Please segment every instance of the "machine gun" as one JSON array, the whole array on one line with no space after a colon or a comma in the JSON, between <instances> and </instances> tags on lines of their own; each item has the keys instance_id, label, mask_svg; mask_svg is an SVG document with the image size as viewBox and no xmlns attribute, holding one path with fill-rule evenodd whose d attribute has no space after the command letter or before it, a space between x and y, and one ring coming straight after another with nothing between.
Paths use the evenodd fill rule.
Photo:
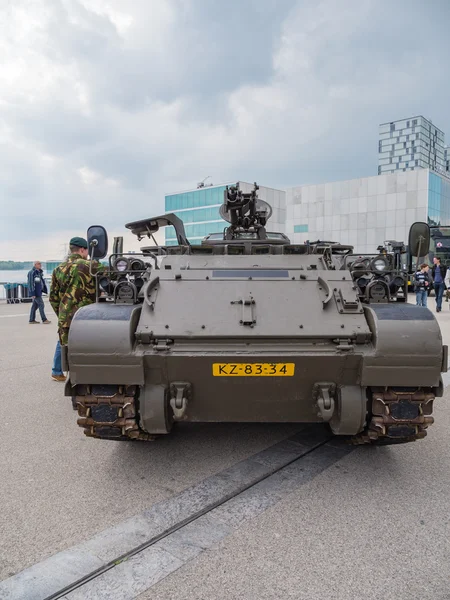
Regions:
<instances>
[{"instance_id":1,"label":"machine gun","mask_svg":"<svg viewBox=\"0 0 450 600\"><path fill-rule=\"evenodd\" d=\"M244 193L239 187L239 183L230 187L226 186L224 193L224 202L219 210L221 217L231 225L224 230L224 240L232 240L242 236L242 234L254 234L255 239L267 239L267 235L265 227L267 222L272 214L272 208L268 203L258 198L257 190L260 188L255 181L253 190L248 193Z\"/></svg>"}]
</instances>

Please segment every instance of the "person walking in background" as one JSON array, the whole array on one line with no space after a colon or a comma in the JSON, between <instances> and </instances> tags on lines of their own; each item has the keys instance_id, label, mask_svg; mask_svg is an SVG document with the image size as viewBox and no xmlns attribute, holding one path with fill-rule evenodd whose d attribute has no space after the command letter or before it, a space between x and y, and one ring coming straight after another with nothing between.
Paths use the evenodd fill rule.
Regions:
<instances>
[{"instance_id":1,"label":"person walking in background","mask_svg":"<svg viewBox=\"0 0 450 600\"><path fill-rule=\"evenodd\" d=\"M435 256L433 259L432 276L434 284L435 295L436 299L436 311L440 313L442 306L442 301L445 284L445 281L447 270L446 266L441 265L441 259Z\"/></svg>"},{"instance_id":2,"label":"person walking in background","mask_svg":"<svg viewBox=\"0 0 450 600\"><path fill-rule=\"evenodd\" d=\"M32 269L28 273L28 288L29 296L32 297L32 302L29 320L29 324L39 324L36 320L36 312L39 308L41 319L44 324L49 324L51 323L47 318L45 314L45 309L42 294L47 294L48 292L45 280L44 281L42 266L40 261L35 261Z\"/></svg>"},{"instance_id":3,"label":"person walking in background","mask_svg":"<svg viewBox=\"0 0 450 600\"><path fill-rule=\"evenodd\" d=\"M414 289L416 293L416 305L427 307L427 302L428 290L431 284L431 281L428 273L429 269L428 264L422 264L419 271L415 272L414 283Z\"/></svg>"},{"instance_id":4,"label":"person walking in background","mask_svg":"<svg viewBox=\"0 0 450 600\"><path fill-rule=\"evenodd\" d=\"M445 284L447 301L449 300L450 286L450 269L447 269L445 278L444 283Z\"/></svg>"},{"instance_id":5,"label":"person walking in background","mask_svg":"<svg viewBox=\"0 0 450 600\"><path fill-rule=\"evenodd\" d=\"M69 241L70 253L66 261L60 264L53 272L51 284L50 302L58 318L58 331L59 339L56 346L52 370L52 380L65 382L66 378L62 370L62 346L67 346L70 325L74 315L79 308L95 302L96 298L96 288L94 276L90 274L90 264L88 258L88 245L86 239L75 237ZM93 263L93 273L97 271L99 263Z\"/></svg>"}]
</instances>

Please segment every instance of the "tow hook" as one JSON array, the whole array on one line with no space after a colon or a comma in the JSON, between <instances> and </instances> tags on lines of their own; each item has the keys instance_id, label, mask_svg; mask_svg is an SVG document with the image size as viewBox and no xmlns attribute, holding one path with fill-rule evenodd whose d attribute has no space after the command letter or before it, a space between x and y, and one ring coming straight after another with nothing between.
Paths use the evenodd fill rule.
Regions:
<instances>
[{"instance_id":1,"label":"tow hook","mask_svg":"<svg viewBox=\"0 0 450 600\"><path fill-rule=\"evenodd\" d=\"M313 388L313 399L315 400L319 410L318 416L322 417L323 421L330 421L333 415L335 408L334 396L336 391L336 385L333 383L316 383Z\"/></svg>"},{"instance_id":2,"label":"tow hook","mask_svg":"<svg viewBox=\"0 0 450 600\"><path fill-rule=\"evenodd\" d=\"M178 382L170 384L170 405L173 411L174 419L175 421L179 421L184 419L186 413L189 397L190 399L191 384L184 382Z\"/></svg>"}]
</instances>

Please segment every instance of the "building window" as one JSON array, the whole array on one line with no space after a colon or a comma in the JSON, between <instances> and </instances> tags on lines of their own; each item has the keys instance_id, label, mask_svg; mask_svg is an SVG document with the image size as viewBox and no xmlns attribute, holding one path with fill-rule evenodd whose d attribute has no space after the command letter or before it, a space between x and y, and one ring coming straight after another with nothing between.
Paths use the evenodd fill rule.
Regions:
<instances>
[{"instance_id":1,"label":"building window","mask_svg":"<svg viewBox=\"0 0 450 600\"><path fill-rule=\"evenodd\" d=\"M390 131L391 133L395 131L395 125L396 124L392 123L390 125Z\"/></svg>"},{"instance_id":2,"label":"building window","mask_svg":"<svg viewBox=\"0 0 450 600\"><path fill-rule=\"evenodd\" d=\"M378 175L382 174L381 173L381 168L379 165L378 170Z\"/></svg>"},{"instance_id":3,"label":"building window","mask_svg":"<svg viewBox=\"0 0 450 600\"><path fill-rule=\"evenodd\" d=\"M409 164L407 161L405 165L407 168L409 165Z\"/></svg>"},{"instance_id":4,"label":"building window","mask_svg":"<svg viewBox=\"0 0 450 600\"><path fill-rule=\"evenodd\" d=\"M417 126L418 122L416 118L415 120L412 121L412 125L415 126Z\"/></svg>"},{"instance_id":5,"label":"building window","mask_svg":"<svg viewBox=\"0 0 450 600\"><path fill-rule=\"evenodd\" d=\"M294 228L294 233L303 233L308 232L308 224L301 224L299 225L295 225ZM380 175L380 171L381 167L378 167L379 173Z\"/></svg>"},{"instance_id":6,"label":"building window","mask_svg":"<svg viewBox=\"0 0 450 600\"><path fill-rule=\"evenodd\" d=\"M410 126L410 121L407 121L407 125L406 125L408 129Z\"/></svg>"}]
</instances>

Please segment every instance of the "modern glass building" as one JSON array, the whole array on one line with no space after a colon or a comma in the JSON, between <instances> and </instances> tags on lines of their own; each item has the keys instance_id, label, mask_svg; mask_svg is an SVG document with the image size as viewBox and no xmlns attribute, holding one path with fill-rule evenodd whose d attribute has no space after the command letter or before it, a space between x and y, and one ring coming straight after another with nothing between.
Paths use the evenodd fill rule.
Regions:
<instances>
[{"instance_id":1,"label":"modern glass building","mask_svg":"<svg viewBox=\"0 0 450 600\"><path fill-rule=\"evenodd\" d=\"M219 210L220 206L223 202L224 192L227 184L221 184L223 185L204 187L192 190L165 195L165 212L174 214L184 221L187 238L192 242L198 242L208 234L222 231L225 225L219 214ZM165 232L166 240L166 245L173 245L177 243L175 233L173 227L167 227ZM234 185L231 182L227 185Z\"/></svg>"},{"instance_id":2,"label":"modern glass building","mask_svg":"<svg viewBox=\"0 0 450 600\"><path fill-rule=\"evenodd\" d=\"M443 132L422 116L418 116L379 125L378 174L393 173L397 171L409 171L418 168L430 168L436 171L445 171L445 137Z\"/></svg>"},{"instance_id":3,"label":"modern glass building","mask_svg":"<svg viewBox=\"0 0 450 600\"><path fill-rule=\"evenodd\" d=\"M47 276L51 276L55 268L65 260L63 259L59 260L54 260L46 261L45 264L45 269Z\"/></svg>"},{"instance_id":4,"label":"modern glass building","mask_svg":"<svg viewBox=\"0 0 450 600\"><path fill-rule=\"evenodd\" d=\"M429 225L441 225L450 226L450 178L430 171L429 174L428 199L428 210L427 215Z\"/></svg>"},{"instance_id":5,"label":"modern glass building","mask_svg":"<svg viewBox=\"0 0 450 600\"><path fill-rule=\"evenodd\" d=\"M450 178L443 174L435 172L430 169L415 169L407 172L398 171L394 173L365 178L315 185L300 186L288 189L286 193L286 220L284 232L294 243L302 243L308 240L330 240L353 245L357 253L371 253L376 251L377 246L388 240L402 241L406 243L410 226L414 221L425 221L432 225L450 225Z\"/></svg>"},{"instance_id":6,"label":"modern glass building","mask_svg":"<svg viewBox=\"0 0 450 600\"><path fill-rule=\"evenodd\" d=\"M221 232L228 224L220 217L219 209L224 200L224 192L227 186L235 185L236 181L213 186L207 186L191 190L165 195L165 212L174 214L183 220L187 237L191 243L199 243L208 234ZM273 214L270 220L268 229L272 231L284 231L284 222L286 217L285 204L285 191L260 186L258 193L260 198L269 202L273 209ZM165 233L165 245L173 245L177 244L174 227L167 227ZM250 192L254 185L247 182L239 181L240 189L244 192Z\"/></svg>"}]
</instances>

